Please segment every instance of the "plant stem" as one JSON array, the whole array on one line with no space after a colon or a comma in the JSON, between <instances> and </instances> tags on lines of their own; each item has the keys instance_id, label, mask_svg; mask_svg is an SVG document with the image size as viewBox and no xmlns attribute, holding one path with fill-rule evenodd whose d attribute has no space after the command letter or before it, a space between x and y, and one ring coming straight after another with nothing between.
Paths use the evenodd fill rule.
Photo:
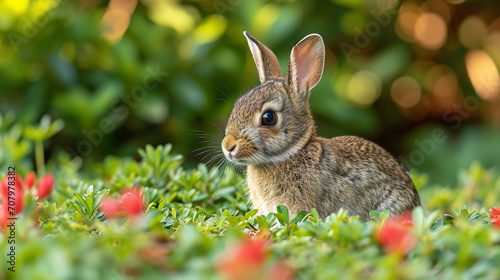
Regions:
<instances>
[{"instance_id":1,"label":"plant stem","mask_svg":"<svg viewBox=\"0 0 500 280\"><path fill-rule=\"evenodd\" d=\"M43 142L41 141L36 141L35 146L35 158L36 162L37 170L41 176L45 175L44 157Z\"/></svg>"}]
</instances>

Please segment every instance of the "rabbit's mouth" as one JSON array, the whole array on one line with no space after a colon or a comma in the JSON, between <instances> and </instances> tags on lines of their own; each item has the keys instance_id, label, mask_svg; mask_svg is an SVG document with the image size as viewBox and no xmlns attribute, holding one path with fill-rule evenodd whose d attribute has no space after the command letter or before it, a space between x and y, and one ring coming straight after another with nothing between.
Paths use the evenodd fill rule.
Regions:
<instances>
[{"instance_id":1,"label":"rabbit's mouth","mask_svg":"<svg viewBox=\"0 0 500 280\"><path fill-rule=\"evenodd\" d=\"M237 146L234 150L229 151L223 146L222 148L225 158L230 162L237 165L241 165L245 166L251 164L250 162L244 159L240 159L240 158L236 156L238 151L238 150Z\"/></svg>"},{"instance_id":2,"label":"rabbit's mouth","mask_svg":"<svg viewBox=\"0 0 500 280\"><path fill-rule=\"evenodd\" d=\"M221 144L222 150L226 159L230 162L239 165L244 165L255 164L259 162L253 157L257 152L257 150L253 143L243 138L241 139L237 139L229 133L224 138Z\"/></svg>"},{"instance_id":3,"label":"rabbit's mouth","mask_svg":"<svg viewBox=\"0 0 500 280\"><path fill-rule=\"evenodd\" d=\"M234 155L233 151L228 151L226 148L222 147L223 152L225 157L226 157L227 160L231 162L236 161L236 159Z\"/></svg>"}]
</instances>

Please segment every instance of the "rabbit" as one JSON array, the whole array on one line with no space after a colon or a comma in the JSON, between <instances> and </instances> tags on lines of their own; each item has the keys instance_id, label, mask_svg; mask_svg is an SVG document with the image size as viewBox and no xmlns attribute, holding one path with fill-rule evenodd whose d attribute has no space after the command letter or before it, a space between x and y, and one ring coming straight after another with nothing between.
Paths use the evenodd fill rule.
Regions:
<instances>
[{"instance_id":1,"label":"rabbit","mask_svg":"<svg viewBox=\"0 0 500 280\"><path fill-rule=\"evenodd\" d=\"M276 210L278 205L284 205L288 208L290 217L294 217L302 210L310 212L314 207L322 219L342 208L346 210L349 216L358 216L363 221L370 220L369 212L373 210L382 211L388 208L393 216L407 212L420 205L420 198L411 179L403 168L389 152L372 142L356 136L341 136L328 139L317 136L314 122L308 103L310 93L320 80L324 69L325 51L322 37L317 34L311 34L303 38L292 48L285 77L282 76L277 58L272 51L245 31L244 33L257 68L261 84L250 90L236 101L229 117L221 145L225 158L232 164L246 167L246 178L250 200L258 215L265 215Z\"/></svg>"}]
</instances>

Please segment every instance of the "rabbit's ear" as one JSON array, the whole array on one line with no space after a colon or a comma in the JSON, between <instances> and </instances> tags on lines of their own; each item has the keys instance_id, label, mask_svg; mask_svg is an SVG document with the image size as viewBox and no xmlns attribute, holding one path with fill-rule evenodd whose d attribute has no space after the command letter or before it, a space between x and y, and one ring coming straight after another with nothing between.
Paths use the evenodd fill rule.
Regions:
<instances>
[{"instance_id":1,"label":"rabbit's ear","mask_svg":"<svg viewBox=\"0 0 500 280\"><path fill-rule=\"evenodd\" d=\"M309 90L316 86L322 75L324 67L325 51L322 37L318 34L310 34L297 43L293 48L290 55L287 72L285 80L295 93L299 93L301 97L307 98Z\"/></svg>"},{"instance_id":2,"label":"rabbit's ear","mask_svg":"<svg viewBox=\"0 0 500 280\"><path fill-rule=\"evenodd\" d=\"M254 60L256 65L261 83L267 80L277 78L281 78L282 76L278 60L274 53L270 50L264 45L248 33L249 32L244 31L243 33L247 40Z\"/></svg>"}]
</instances>

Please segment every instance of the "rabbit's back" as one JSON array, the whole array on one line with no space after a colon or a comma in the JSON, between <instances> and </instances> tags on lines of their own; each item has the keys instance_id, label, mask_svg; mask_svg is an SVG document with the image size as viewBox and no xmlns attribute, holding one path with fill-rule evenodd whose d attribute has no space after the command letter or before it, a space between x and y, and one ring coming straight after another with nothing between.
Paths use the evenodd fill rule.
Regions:
<instances>
[{"instance_id":1,"label":"rabbit's back","mask_svg":"<svg viewBox=\"0 0 500 280\"><path fill-rule=\"evenodd\" d=\"M345 168L353 166L360 167L371 167L365 169L372 171L377 171L377 170L395 180L402 180L408 184L413 185L407 173L391 154L381 147L373 142L357 136L340 136L329 139L317 137L317 141L321 143L325 149L325 153L329 153L337 159L340 166ZM372 178L370 179L377 180L377 178ZM325 159L329 158L325 155Z\"/></svg>"},{"instance_id":2,"label":"rabbit's back","mask_svg":"<svg viewBox=\"0 0 500 280\"><path fill-rule=\"evenodd\" d=\"M369 210L381 211L388 209L394 214L398 215L421 204L419 196L408 174L391 154L377 144L357 136L341 136L330 139L319 138L318 142L322 143L323 149L324 168L334 170L333 176L337 177L337 187L349 194L351 203L342 207L359 215L364 219L368 219Z\"/></svg>"},{"instance_id":3,"label":"rabbit's back","mask_svg":"<svg viewBox=\"0 0 500 280\"><path fill-rule=\"evenodd\" d=\"M329 139L313 137L308 144L289 160L270 165L248 166L247 178L250 197L255 207L260 210L260 214L266 214L274 211L279 204L288 205L291 217L302 210L309 211L315 207L321 217L325 217L341 208L346 209L350 215L358 215L365 221L369 219L369 211L374 210L381 211L387 209L397 215L410 210L414 207L420 205L419 197L409 177L392 156L382 148L374 143L359 137L351 136L342 136Z\"/></svg>"}]
</instances>

